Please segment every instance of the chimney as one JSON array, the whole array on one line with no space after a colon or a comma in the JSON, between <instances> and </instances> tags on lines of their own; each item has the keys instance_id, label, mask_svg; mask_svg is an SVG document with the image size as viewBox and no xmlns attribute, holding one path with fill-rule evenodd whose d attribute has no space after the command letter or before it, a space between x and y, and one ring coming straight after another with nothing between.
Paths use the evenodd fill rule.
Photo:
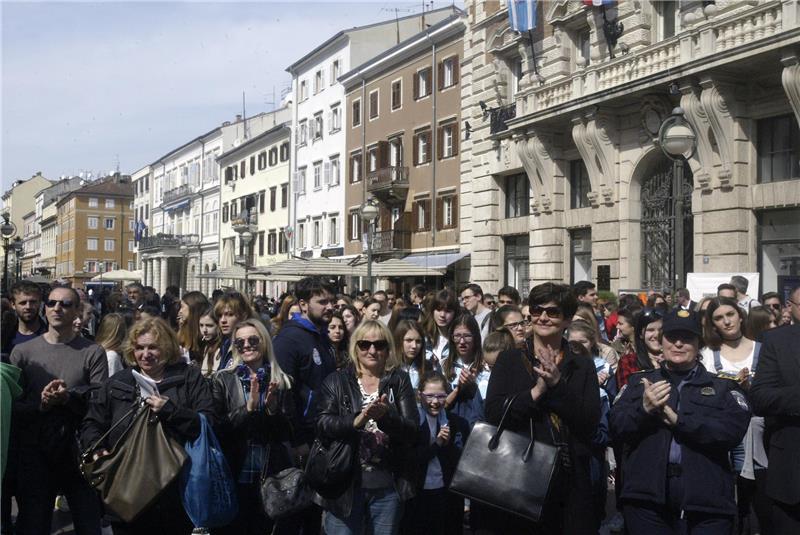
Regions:
<instances>
[{"instance_id":1,"label":"chimney","mask_svg":"<svg viewBox=\"0 0 800 535\"><path fill-rule=\"evenodd\" d=\"M230 126L231 124L231 122L229 121L224 121L222 124L223 127Z\"/></svg>"},{"instance_id":2,"label":"chimney","mask_svg":"<svg viewBox=\"0 0 800 535\"><path fill-rule=\"evenodd\" d=\"M238 123L242 121L242 116L241 114L237 114L236 117L236 121L234 122Z\"/></svg>"}]
</instances>

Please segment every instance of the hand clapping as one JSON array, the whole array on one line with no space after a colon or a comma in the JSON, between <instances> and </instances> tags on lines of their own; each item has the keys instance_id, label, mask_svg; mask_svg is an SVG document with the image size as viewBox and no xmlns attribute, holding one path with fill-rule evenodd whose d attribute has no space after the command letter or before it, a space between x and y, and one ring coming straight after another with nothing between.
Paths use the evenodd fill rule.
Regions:
<instances>
[{"instance_id":1,"label":"hand clapping","mask_svg":"<svg viewBox=\"0 0 800 535\"><path fill-rule=\"evenodd\" d=\"M366 405L356 417L354 421L354 427L359 428L363 428L369 420L378 420L384 416L388 410L388 399L385 393L380 398Z\"/></svg>"},{"instance_id":2,"label":"hand clapping","mask_svg":"<svg viewBox=\"0 0 800 535\"><path fill-rule=\"evenodd\" d=\"M642 382L644 386L643 405L645 412L659 416L662 421L669 426L673 426L677 421L677 415L673 409L667 404L668 402L672 387L668 382L664 380L652 383L647 379L643 377Z\"/></svg>"},{"instance_id":3,"label":"hand clapping","mask_svg":"<svg viewBox=\"0 0 800 535\"><path fill-rule=\"evenodd\" d=\"M48 410L54 406L66 404L69 398L69 394L64 381L56 378L45 386L41 394L41 406L42 410Z\"/></svg>"},{"instance_id":4,"label":"hand clapping","mask_svg":"<svg viewBox=\"0 0 800 535\"><path fill-rule=\"evenodd\" d=\"M544 381L547 388L553 388L560 380L560 371L556 363L556 359L558 351L549 346L538 348L536 352L539 359L539 366L533 368Z\"/></svg>"}]
</instances>

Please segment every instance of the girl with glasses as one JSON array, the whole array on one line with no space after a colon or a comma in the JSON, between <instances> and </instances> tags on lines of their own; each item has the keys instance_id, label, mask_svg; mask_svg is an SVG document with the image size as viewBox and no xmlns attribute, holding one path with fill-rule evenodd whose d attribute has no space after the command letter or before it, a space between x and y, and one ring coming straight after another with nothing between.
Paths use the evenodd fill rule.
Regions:
<instances>
[{"instance_id":1,"label":"girl with glasses","mask_svg":"<svg viewBox=\"0 0 800 535\"><path fill-rule=\"evenodd\" d=\"M526 335L528 331L526 323L520 310L516 305L504 305L495 312L495 321L496 325L495 330L502 330L508 332L513 337L515 345L518 349L526 348Z\"/></svg>"},{"instance_id":2,"label":"girl with glasses","mask_svg":"<svg viewBox=\"0 0 800 535\"><path fill-rule=\"evenodd\" d=\"M239 321L232 333L233 367L218 372L213 376L212 387L215 412L219 421L216 431L237 485L239 505L239 512L234 522L219 532L234 534L262 534L268 532L273 522L264 515L259 498L259 485L263 474L270 475L290 466L288 452L283 445L291 436L284 401L290 397L286 394L291 387L291 380L281 369L275 358L270 338L264 325L257 318Z\"/></svg>"},{"instance_id":3,"label":"girl with glasses","mask_svg":"<svg viewBox=\"0 0 800 535\"><path fill-rule=\"evenodd\" d=\"M400 356L401 368L408 373L412 386L416 390L419 385L420 378L426 373L425 361L423 348L424 342L424 337L422 333L422 329L416 321L408 320L401 320L398 324L394 331L395 352Z\"/></svg>"},{"instance_id":4,"label":"girl with glasses","mask_svg":"<svg viewBox=\"0 0 800 535\"><path fill-rule=\"evenodd\" d=\"M477 421L483 419L483 402L491 373L485 366L482 359L480 328L472 313L465 313L457 317L453 322L450 328L450 357L442 364L443 374L450 384L451 391L446 401L446 407L465 419L471 427Z\"/></svg>"},{"instance_id":5,"label":"girl with glasses","mask_svg":"<svg viewBox=\"0 0 800 535\"><path fill-rule=\"evenodd\" d=\"M419 415L409 377L400 367L391 333L380 321L366 320L354 331L350 344L351 365L328 376L321 386L317 426L318 438L323 441L348 441L356 451L356 464L349 487L338 498L328 499L318 496L318 501L326 511L324 518L325 532L329 535L359 534L365 531L377 535L394 535L399 528L403 503L414 494L414 465L408 461L413 451Z\"/></svg>"},{"instance_id":6,"label":"girl with glasses","mask_svg":"<svg viewBox=\"0 0 800 535\"><path fill-rule=\"evenodd\" d=\"M463 532L464 499L448 490L469 432L469 424L457 414L446 410L445 401L450 390L448 380L439 372L428 372L421 380L419 387L420 406L419 413L419 426L414 460L420 471L416 483L416 496L410 500L404 514L402 531L404 535L425 535L430 534L457 535Z\"/></svg>"}]
</instances>

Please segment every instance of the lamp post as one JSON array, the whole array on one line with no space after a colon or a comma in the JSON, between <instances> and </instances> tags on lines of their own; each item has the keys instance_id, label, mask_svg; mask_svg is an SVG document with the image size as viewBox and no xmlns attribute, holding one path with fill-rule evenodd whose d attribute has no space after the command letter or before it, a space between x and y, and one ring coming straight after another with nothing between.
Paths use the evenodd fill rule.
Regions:
<instances>
[{"instance_id":1,"label":"lamp post","mask_svg":"<svg viewBox=\"0 0 800 535\"><path fill-rule=\"evenodd\" d=\"M244 268L245 272L244 277L244 291L247 296L249 289L248 273L249 267L249 247L251 242L253 238L253 234L250 230L246 230L240 233L240 240L244 247Z\"/></svg>"},{"instance_id":2,"label":"lamp post","mask_svg":"<svg viewBox=\"0 0 800 535\"><path fill-rule=\"evenodd\" d=\"M379 214L379 210L372 199L367 199L361 206L359 210L359 215L362 221L367 224L367 282L368 288L371 293L373 284L372 275L372 245L373 223L375 219Z\"/></svg>"},{"instance_id":3,"label":"lamp post","mask_svg":"<svg viewBox=\"0 0 800 535\"><path fill-rule=\"evenodd\" d=\"M3 290L4 294L8 292L8 263L9 241L16 233L16 226L10 220L10 214L7 212L2 214L3 223L0 227L0 236L2 237L4 244L4 267Z\"/></svg>"},{"instance_id":4,"label":"lamp post","mask_svg":"<svg viewBox=\"0 0 800 535\"><path fill-rule=\"evenodd\" d=\"M183 270L184 278L183 276L184 283L181 288L181 299L188 289L188 258L189 254L195 245L197 245L199 250L199 236L196 234L188 234L183 237L183 242L180 248L183 258Z\"/></svg>"},{"instance_id":5,"label":"lamp post","mask_svg":"<svg viewBox=\"0 0 800 535\"><path fill-rule=\"evenodd\" d=\"M22 267L21 262L24 255L24 245L22 240L20 237L16 237L12 245L15 255L16 259L15 270L15 277L18 282L21 278L22 274Z\"/></svg>"},{"instance_id":6,"label":"lamp post","mask_svg":"<svg viewBox=\"0 0 800 535\"><path fill-rule=\"evenodd\" d=\"M658 141L663 153L673 161L673 181L672 186L674 226L673 233L675 276L673 290L679 286L684 285L685 273L684 242L684 223L683 219L684 203L684 166L687 159L692 157L696 148L696 135L691 126L685 118L681 107L676 107L669 116L663 122L659 130Z\"/></svg>"}]
</instances>

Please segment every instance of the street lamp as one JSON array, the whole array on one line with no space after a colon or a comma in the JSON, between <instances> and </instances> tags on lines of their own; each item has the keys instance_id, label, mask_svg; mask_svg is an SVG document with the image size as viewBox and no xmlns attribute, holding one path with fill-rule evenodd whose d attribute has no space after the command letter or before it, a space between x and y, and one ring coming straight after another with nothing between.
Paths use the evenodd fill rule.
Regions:
<instances>
[{"instance_id":1,"label":"street lamp","mask_svg":"<svg viewBox=\"0 0 800 535\"><path fill-rule=\"evenodd\" d=\"M16 280L19 281L22 275L22 267L21 262L24 255L24 245L22 240L20 237L16 237L12 245L13 250L14 249L16 260L15 270Z\"/></svg>"},{"instance_id":2,"label":"street lamp","mask_svg":"<svg viewBox=\"0 0 800 535\"><path fill-rule=\"evenodd\" d=\"M4 268L3 291L7 293L8 291L8 263L9 241L16 233L16 226L10 220L10 214L7 212L2 214L3 223L0 227L0 235L4 242Z\"/></svg>"},{"instance_id":3,"label":"street lamp","mask_svg":"<svg viewBox=\"0 0 800 535\"><path fill-rule=\"evenodd\" d=\"M372 278L372 226L374 221L379 214L379 210L372 199L368 199L361 206L359 210L359 215L362 221L367 224L367 286L371 292L373 283Z\"/></svg>"},{"instance_id":4,"label":"street lamp","mask_svg":"<svg viewBox=\"0 0 800 535\"><path fill-rule=\"evenodd\" d=\"M685 274L684 241L684 223L683 219L684 203L684 166L687 159L692 157L696 148L696 135L684 116L684 112L681 107L675 107L670 116L664 120L659 130L658 140L663 153L673 161L673 212L674 222L673 233L675 272L675 279L673 289L684 284Z\"/></svg>"},{"instance_id":5,"label":"street lamp","mask_svg":"<svg viewBox=\"0 0 800 535\"><path fill-rule=\"evenodd\" d=\"M244 247L244 268L245 272L244 279L244 288L246 296L249 292L248 276L249 262L249 247L251 242L253 238L253 233L248 230L244 230L240 235L240 240Z\"/></svg>"},{"instance_id":6,"label":"street lamp","mask_svg":"<svg viewBox=\"0 0 800 535\"><path fill-rule=\"evenodd\" d=\"M196 244L200 250L199 243L199 236L196 234L188 234L183 237L183 242L180 248L183 258L184 283L181 289L181 299L186 291L188 291L188 255Z\"/></svg>"}]
</instances>

